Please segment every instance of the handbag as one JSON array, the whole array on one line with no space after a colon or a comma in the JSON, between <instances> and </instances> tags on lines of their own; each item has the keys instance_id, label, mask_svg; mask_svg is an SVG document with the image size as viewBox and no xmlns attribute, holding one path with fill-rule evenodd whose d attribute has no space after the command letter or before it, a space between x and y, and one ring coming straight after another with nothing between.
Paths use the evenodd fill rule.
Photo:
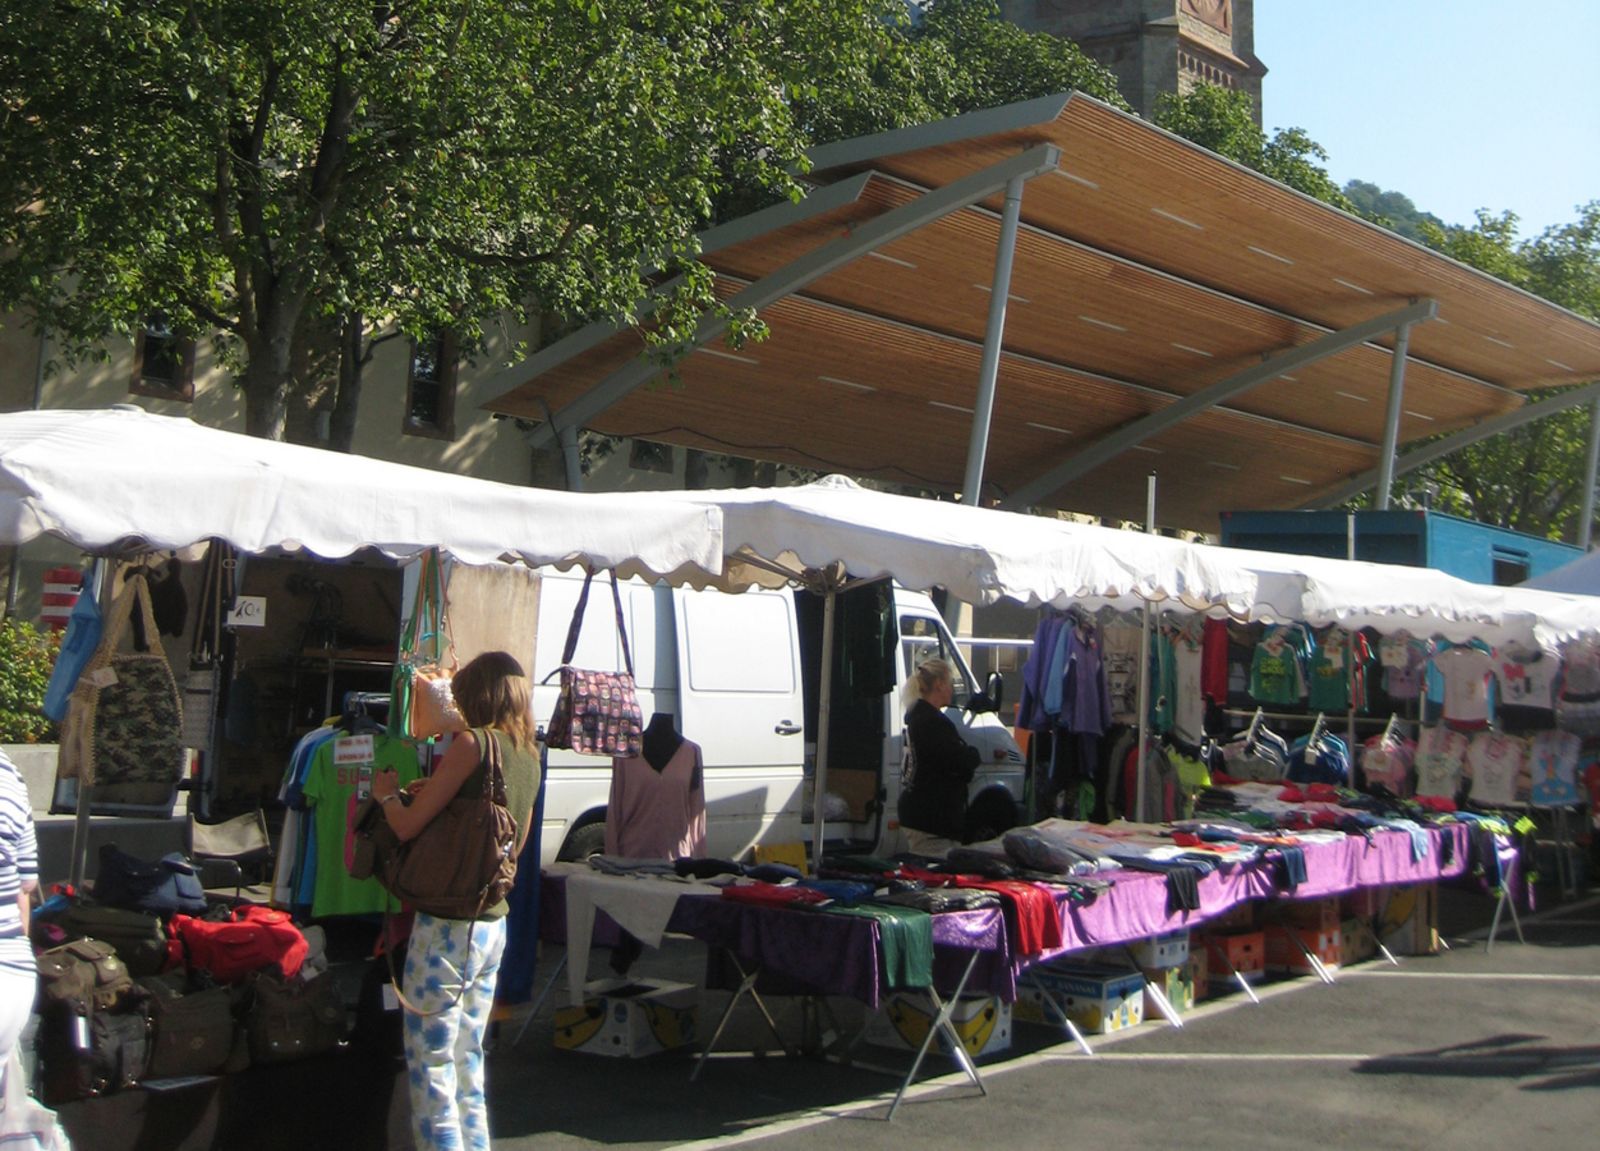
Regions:
<instances>
[{"instance_id":1,"label":"handbag","mask_svg":"<svg viewBox=\"0 0 1600 1151\"><path fill-rule=\"evenodd\" d=\"M245 1019L251 1063L273 1063L311 1056L334 1048L344 1037L346 1012L331 971L307 981L286 980L262 971L252 982L252 1000Z\"/></svg>"},{"instance_id":2,"label":"handbag","mask_svg":"<svg viewBox=\"0 0 1600 1151\"><path fill-rule=\"evenodd\" d=\"M449 630L448 611L438 550L430 549L423 555L415 604L401 641L400 651L392 677L388 729L391 736L412 740L426 740L467 727L454 700L451 681L457 666L454 642Z\"/></svg>"},{"instance_id":3,"label":"handbag","mask_svg":"<svg viewBox=\"0 0 1600 1151\"><path fill-rule=\"evenodd\" d=\"M45 951L38 956L39 998L41 1009L59 1005L80 1016L113 1008L134 985L125 965L108 943L92 939L81 939Z\"/></svg>"},{"instance_id":4,"label":"handbag","mask_svg":"<svg viewBox=\"0 0 1600 1151\"><path fill-rule=\"evenodd\" d=\"M147 1076L153 1079L213 1073L223 1067L233 1049L235 1029L230 989L223 987L213 987L186 993L165 979L141 980L141 986L149 992L148 1007L153 1034Z\"/></svg>"},{"instance_id":5,"label":"handbag","mask_svg":"<svg viewBox=\"0 0 1600 1151\"><path fill-rule=\"evenodd\" d=\"M581 753L629 758L642 754L642 713L636 696L633 666L615 573L610 576L618 631L626 671L592 671L574 667L571 662L575 653L594 573L587 573L564 644L561 666L550 675L560 675L560 690L556 705L546 730L546 747L570 749Z\"/></svg>"},{"instance_id":6,"label":"handbag","mask_svg":"<svg viewBox=\"0 0 1600 1151\"><path fill-rule=\"evenodd\" d=\"M482 753L483 785L478 796L455 796L412 840L401 842L383 816L380 805L370 797L357 812L356 844L350 873L354 878L375 877L384 888L413 910L448 919L473 919L505 898L516 878L516 824L508 809L499 739L490 729L473 729Z\"/></svg>"},{"instance_id":7,"label":"handbag","mask_svg":"<svg viewBox=\"0 0 1600 1151\"><path fill-rule=\"evenodd\" d=\"M226 919L215 920L175 915L168 926L169 936L176 941L183 961L191 972L203 971L220 984L236 983L265 968L275 966L287 979L299 975L309 952L309 943L287 913L258 904L241 904L231 911Z\"/></svg>"},{"instance_id":8,"label":"handbag","mask_svg":"<svg viewBox=\"0 0 1600 1151\"><path fill-rule=\"evenodd\" d=\"M181 703L173 674L159 641L145 575L133 572L107 617L104 636L73 691L61 737L58 779L78 779L80 788L95 787L94 804L170 806L187 762L183 745ZM120 651L121 643L134 611L139 613L148 650Z\"/></svg>"},{"instance_id":9,"label":"handbag","mask_svg":"<svg viewBox=\"0 0 1600 1151\"><path fill-rule=\"evenodd\" d=\"M148 862L123 851L114 844L102 844L99 853L99 866L94 883L95 900L108 907L139 911L163 917L179 913L194 915L205 911L207 903L201 883L192 863L180 853L170 853L155 862Z\"/></svg>"},{"instance_id":10,"label":"handbag","mask_svg":"<svg viewBox=\"0 0 1600 1151\"><path fill-rule=\"evenodd\" d=\"M184 746L204 752L212 751L218 722L217 705L221 681L221 620L224 572L232 566L231 548L220 540L213 540L208 553L190 658L182 694L182 742Z\"/></svg>"}]
</instances>

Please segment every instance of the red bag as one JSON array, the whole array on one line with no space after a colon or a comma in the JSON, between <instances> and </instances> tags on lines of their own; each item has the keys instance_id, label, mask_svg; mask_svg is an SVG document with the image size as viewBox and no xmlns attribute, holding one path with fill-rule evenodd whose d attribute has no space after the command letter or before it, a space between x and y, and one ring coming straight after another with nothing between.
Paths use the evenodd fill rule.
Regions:
<instances>
[{"instance_id":1,"label":"red bag","mask_svg":"<svg viewBox=\"0 0 1600 1151\"><path fill-rule=\"evenodd\" d=\"M271 966L279 967L285 979L292 979L298 974L309 952L309 946L303 934L286 912L256 904L242 904L234 909L229 920L212 920L174 914L169 925L169 935L178 942L182 961L191 970L205 970L219 983L239 982L252 972Z\"/></svg>"}]
</instances>

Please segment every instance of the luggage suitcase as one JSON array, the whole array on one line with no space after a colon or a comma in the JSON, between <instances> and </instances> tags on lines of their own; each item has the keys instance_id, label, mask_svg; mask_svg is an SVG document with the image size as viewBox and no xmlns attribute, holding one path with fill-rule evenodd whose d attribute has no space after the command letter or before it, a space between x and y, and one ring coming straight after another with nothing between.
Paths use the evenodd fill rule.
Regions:
<instances>
[{"instance_id":1,"label":"luggage suitcase","mask_svg":"<svg viewBox=\"0 0 1600 1151\"><path fill-rule=\"evenodd\" d=\"M140 1003L131 1003L131 1009L117 1012L92 1010L84 1016L67 1004L57 1002L41 1011L36 1039L42 1099L49 1107L106 1094L131 1086L145 1076L150 1058L150 1025Z\"/></svg>"},{"instance_id":2,"label":"luggage suitcase","mask_svg":"<svg viewBox=\"0 0 1600 1151\"><path fill-rule=\"evenodd\" d=\"M71 935L99 940L109 944L126 966L129 974L135 978L157 974L165 967L167 955L167 940L159 917L148 913L79 902L60 915L58 921Z\"/></svg>"}]
</instances>

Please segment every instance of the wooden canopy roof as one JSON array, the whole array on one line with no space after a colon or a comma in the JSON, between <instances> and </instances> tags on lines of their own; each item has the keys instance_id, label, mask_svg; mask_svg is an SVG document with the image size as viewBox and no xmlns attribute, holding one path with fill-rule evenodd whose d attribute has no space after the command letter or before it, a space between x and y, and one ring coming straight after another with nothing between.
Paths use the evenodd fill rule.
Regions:
<instances>
[{"instance_id":1,"label":"wooden canopy roof","mask_svg":"<svg viewBox=\"0 0 1600 1151\"><path fill-rule=\"evenodd\" d=\"M1410 325L1399 446L1501 417L1525 404L1525 391L1600 379L1600 326L1285 187L1094 100L1062 95L816 149L810 196L706 233L705 257L727 299L759 303L771 338L735 352L713 338L681 362L677 385L653 384L636 333L601 326L578 332L503 374L488 408L511 415L895 481L961 490L974 418L1007 173L1026 175L983 478L985 500L1028 493L1028 502L1132 519L1142 514L1146 473L1159 474L1161 521L1209 531L1224 508L1305 506L1376 466L1381 451L1395 339L1389 328L1275 375L1259 365L1352 328L1362 336L1377 317L1403 316ZM1243 373L1249 387L1146 434L1125 429ZM1115 431L1119 450L1056 485L1050 474Z\"/></svg>"}]
</instances>

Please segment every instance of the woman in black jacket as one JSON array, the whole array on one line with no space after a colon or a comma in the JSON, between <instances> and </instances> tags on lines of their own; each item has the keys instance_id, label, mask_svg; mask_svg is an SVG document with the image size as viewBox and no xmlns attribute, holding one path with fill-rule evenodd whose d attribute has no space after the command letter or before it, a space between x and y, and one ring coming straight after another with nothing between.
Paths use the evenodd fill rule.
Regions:
<instances>
[{"instance_id":1,"label":"woman in black jacket","mask_svg":"<svg viewBox=\"0 0 1600 1151\"><path fill-rule=\"evenodd\" d=\"M912 853L941 857L964 839L967 790L981 757L978 750L965 742L954 724L942 711L952 703L953 681L950 664L936 657L920 664L906 684L906 695L914 698L906 713L907 752L899 802L899 822Z\"/></svg>"}]
</instances>

